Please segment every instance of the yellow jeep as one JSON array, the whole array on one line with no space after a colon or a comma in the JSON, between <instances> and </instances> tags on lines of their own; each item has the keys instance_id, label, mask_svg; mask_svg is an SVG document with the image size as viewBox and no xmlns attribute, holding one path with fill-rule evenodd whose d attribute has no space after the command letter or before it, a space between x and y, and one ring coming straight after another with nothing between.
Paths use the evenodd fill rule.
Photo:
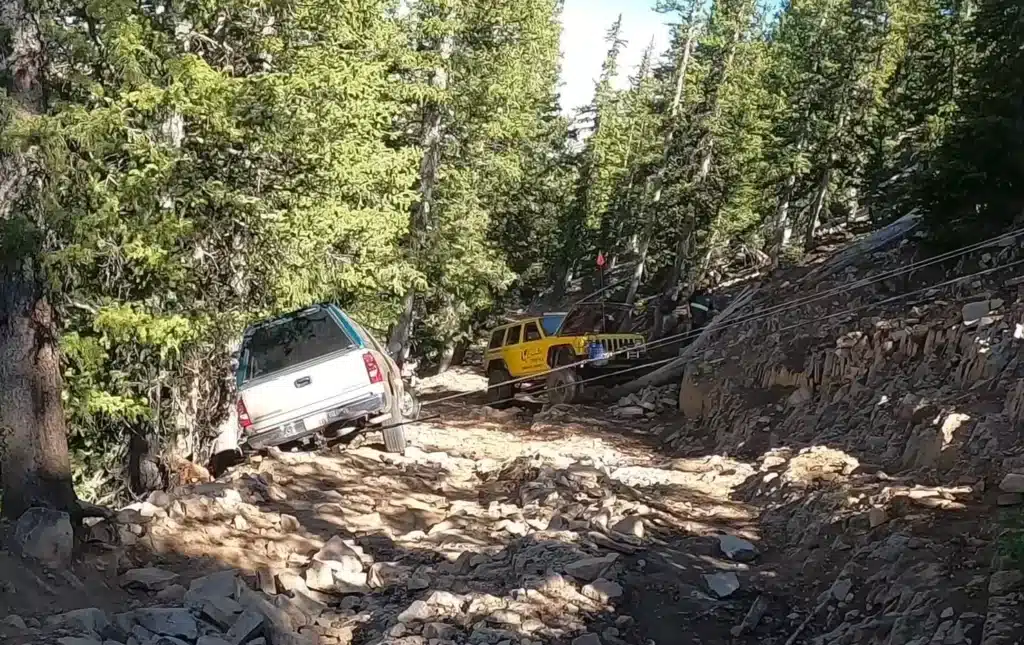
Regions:
<instances>
[{"instance_id":1,"label":"yellow jeep","mask_svg":"<svg viewBox=\"0 0 1024 645\"><path fill-rule=\"evenodd\" d=\"M545 382L550 403L570 403L579 395L580 381L603 375L610 377L617 371L643 360L645 354L643 335L617 332L628 326L630 308L620 305L589 303L575 307L567 313L553 313L523 318L492 329L483 359L483 368L488 377L488 403L498 406L510 403L519 389L533 389ZM583 362L580 366L551 371L556 368Z\"/></svg>"}]
</instances>

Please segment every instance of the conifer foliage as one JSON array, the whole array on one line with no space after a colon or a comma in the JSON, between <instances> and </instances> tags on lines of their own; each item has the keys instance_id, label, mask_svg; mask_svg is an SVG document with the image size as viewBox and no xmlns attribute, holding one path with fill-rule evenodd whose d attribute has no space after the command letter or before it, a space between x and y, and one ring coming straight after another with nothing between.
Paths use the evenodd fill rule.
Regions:
<instances>
[{"instance_id":1,"label":"conifer foliage","mask_svg":"<svg viewBox=\"0 0 1024 645\"><path fill-rule=\"evenodd\" d=\"M881 223L917 211L937 239L958 240L1011 226L1024 208L1024 10L1016 0L792 0L770 10L754 0L660 0L655 7L672 27L668 51L648 47L639 67L626 68L623 35L623 18L609 25L592 102L576 114L558 106L560 0L322 0L294 3L212 0L96 2L0 0L0 460L5 514L15 516L32 504L71 509L77 496L102 501L162 485L159 462L170 450L200 461L230 402L229 355L240 329L257 318L322 301L335 301L388 341L397 358L444 366L496 316L540 298L563 307L569 286L588 277L600 252L624 277L625 300L677 295L716 275L716 268L737 255L776 265L815 247L821 228L856 219Z\"/></svg>"}]
</instances>

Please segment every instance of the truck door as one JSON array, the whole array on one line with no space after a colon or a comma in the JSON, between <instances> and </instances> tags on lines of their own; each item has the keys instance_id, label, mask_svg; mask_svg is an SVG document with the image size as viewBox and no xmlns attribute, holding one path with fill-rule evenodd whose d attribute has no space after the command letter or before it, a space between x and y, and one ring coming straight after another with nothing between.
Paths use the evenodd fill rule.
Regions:
<instances>
[{"instance_id":1,"label":"truck door","mask_svg":"<svg viewBox=\"0 0 1024 645\"><path fill-rule=\"evenodd\" d=\"M520 347L520 356L523 366L523 372L530 374L535 374L545 371L547 367L545 358L546 346L543 340L543 336L536 322L532 321L523 324L523 341Z\"/></svg>"}]
</instances>

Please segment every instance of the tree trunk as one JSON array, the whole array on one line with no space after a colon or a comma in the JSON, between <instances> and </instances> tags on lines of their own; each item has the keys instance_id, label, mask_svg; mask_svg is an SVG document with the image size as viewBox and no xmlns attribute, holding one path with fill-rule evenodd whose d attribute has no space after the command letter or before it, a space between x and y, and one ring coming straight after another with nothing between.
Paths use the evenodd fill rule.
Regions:
<instances>
[{"instance_id":1,"label":"tree trunk","mask_svg":"<svg viewBox=\"0 0 1024 645\"><path fill-rule=\"evenodd\" d=\"M455 345L450 365L452 367L456 367L464 365L469 344L466 340L460 340Z\"/></svg>"},{"instance_id":2,"label":"tree trunk","mask_svg":"<svg viewBox=\"0 0 1024 645\"><path fill-rule=\"evenodd\" d=\"M792 224L790 220L790 212L792 197L796 182L796 172L791 172L787 177L783 191L778 204L773 224L773 240L769 252L772 267L777 267L782 252L789 243L792 236Z\"/></svg>"},{"instance_id":3,"label":"tree trunk","mask_svg":"<svg viewBox=\"0 0 1024 645\"><path fill-rule=\"evenodd\" d=\"M390 336L388 347L388 352L400 367L409 357L411 330L413 322L415 301L415 289L410 287L403 299L402 311Z\"/></svg>"},{"instance_id":4,"label":"tree trunk","mask_svg":"<svg viewBox=\"0 0 1024 645\"><path fill-rule=\"evenodd\" d=\"M3 516L15 520L30 507L40 506L75 513L77 506L73 488L61 396L62 392L55 323L52 309L43 295L43 284L35 257L24 257L5 262L0 268L0 436L0 468L3 484Z\"/></svg>"},{"instance_id":5,"label":"tree trunk","mask_svg":"<svg viewBox=\"0 0 1024 645\"><path fill-rule=\"evenodd\" d=\"M563 306L563 302L570 290L573 282L575 278L573 265L566 259L555 272L552 292L549 304L552 307L558 308Z\"/></svg>"},{"instance_id":6,"label":"tree trunk","mask_svg":"<svg viewBox=\"0 0 1024 645\"><path fill-rule=\"evenodd\" d=\"M828 190L832 175L832 168L830 163L823 172L816 193L812 209L807 221L807 226L805 230L803 244L806 252L814 248L814 235L820 223L822 214L828 197Z\"/></svg>"},{"instance_id":7,"label":"tree trunk","mask_svg":"<svg viewBox=\"0 0 1024 645\"><path fill-rule=\"evenodd\" d=\"M439 359L437 370L437 375L443 374L451 368L453 359L455 354L456 344L454 340L447 341Z\"/></svg>"},{"instance_id":8,"label":"tree trunk","mask_svg":"<svg viewBox=\"0 0 1024 645\"><path fill-rule=\"evenodd\" d=\"M685 264L685 260L688 254L689 230L682 233L677 240L674 253L672 267L663 289L663 295L667 295L671 293L679 283L682 277Z\"/></svg>"},{"instance_id":9,"label":"tree trunk","mask_svg":"<svg viewBox=\"0 0 1024 645\"><path fill-rule=\"evenodd\" d=\"M838 152L833 150L828 153L820 181L816 192L811 214L807 221L807 226L804 233L803 247L806 252L814 248L814 236L820 223L828 197L828 192L834 170L839 158ZM847 112L842 102L840 102L838 118L831 141L835 141L843 132L847 118Z\"/></svg>"},{"instance_id":10,"label":"tree trunk","mask_svg":"<svg viewBox=\"0 0 1024 645\"><path fill-rule=\"evenodd\" d=\"M650 244L650 235L645 231L644 237L639 249L637 251L637 257L628 288L625 300L626 305L631 306L634 304L644 271Z\"/></svg>"},{"instance_id":11,"label":"tree trunk","mask_svg":"<svg viewBox=\"0 0 1024 645\"><path fill-rule=\"evenodd\" d=\"M16 152L0 154L0 247L3 251L0 260L0 472L3 487L2 516L15 520L29 508L39 506L68 512L76 521L81 516L72 483L62 399L61 378L54 313L44 294L45 281L39 260L42 236L18 208L28 201L33 182L32 161ZM7 34L0 42L0 60L6 60L5 89L13 104L13 119L42 113L42 42L37 21L22 0L4 0L0 7L0 32Z\"/></svg>"},{"instance_id":12,"label":"tree trunk","mask_svg":"<svg viewBox=\"0 0 1024 645\"><path fill-rule=\"evenodd\" d=\"M410 248L415 262L419 252L426 245L430 228L435 189L437 185L443 139L443 106L434 100L426 105L423 119L422 146L425 153L421 162L419 189L420 198L413 212L410 223ZM410 286L403 300L403 310L388 341L388 349L395 361L400 365L408 358L410 337L412 332L416 296L414 287ZM442 92L448 88L448 76L447 63L452 53L453 41L452 36L446 36L438 44L440 62L433 72L430 85Z\"/></svg>"}]
</instances>

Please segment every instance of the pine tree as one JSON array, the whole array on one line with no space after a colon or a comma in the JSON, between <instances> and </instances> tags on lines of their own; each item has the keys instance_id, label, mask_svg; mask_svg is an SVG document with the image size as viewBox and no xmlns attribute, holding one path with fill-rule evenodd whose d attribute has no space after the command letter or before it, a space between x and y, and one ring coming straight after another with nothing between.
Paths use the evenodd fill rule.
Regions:
<instances>
[{"instance_id":1,"label":"pine tree","mask_svg":"<svg viewBox=\"0 0 1024 645\"><path fill-rule=\"evenodd\" d=\"M669 74L671 81L668 85L671 89L671 98L662 111L660 127L663 138L660 154L653 162L653 171L647 178L644 192L637 201L641 224L636 247L636 261L625 298L626 303L632 305L635 299L647 265L651 244L654 236L664 189L665 175L684 103L684 98L692 54L699 27L698 6L696 1L682 3L675 2L658 4L658 10L664 13L676 12L681 22L675 27L674 49L669 53L672 64ZM650 192L650 203L646 202Z\"/></svg>"},{"instance_id":2,"label":"pine tree","mask_svg":"<svg viewBox=\"0 0 1024 645\"><path fill-rule=\"evenodd\" d=\"M451 54L447 66L452 80L445 95L446 123L441 144L430 241L415 258L424 282L423 299L415 308L418 319L413 336L422 357L445 364L456 344L471 338L473 321L492 308L514 277L507 267L508 255L496 242L506 242L498 233L510 217L518 217L521 210L517 205L530 189L523 186L528 161L546 163L550 148L538 152L535 141L548 135L558 68L558 1L538 0L498 7L488 2L465 0L450 5Z\"/></svg>"},{"instance_id":3,"label":"pine tree","mask_svg":"<svg viewBox=\"0 0 1024 645\"><path fill-rule=\"evenodd\" d=\"M454 48L456 9L450 2L434 2L427 0L418 4L415 9L422 30L420 36L422 48L428 51L432 60L429 84L434 93L423 102L420 129L420 146L422 150L417 202L410 219L408 247L414 262L422 267L427 264L420 255L437 239L431 239L431 229L437 229L434 210L444 145L443 135L452 52ZM403 297L401 314L391 333L388 343L389 351L401 365L408 358L416 304L416 285L410 285Z\"/></svg>"},{"instance_id":4,"label":"pine tree","mask_svg":"<svg viewBox=\"0 0 1024 645\"><path fill-rule=\"evenodd\" d=\"M45 285L59 311L74 481L84 496L94 498L105 483L96 473L118 473L130 463L133 489L159 485L158 451L181 435L198 437L221 416L228 343L248 320L322 300L336 300L372 324L394 319L400 301L381 297L407 281L410 265L395 259L414 193L417 159L414 148L395 144L393 123L405 104L404 88L389 75L404 54L390 2L362 2L357 12L348 0L240 12L237 27L211 39L220 19L197 4L184 4L164 12L122 4L94 6L84 15L50 6L57 14L40 13L45 36L53 41L47 62L53 102L41 117L6 126L3 139L14 149L28 140L38 149L39 196L30 215L48 229L42 260L60 278ZM199 441L188 448L195 459L204 459Z\"/></svg>"},{"instance_id":5,"label":"pine tree","mask_svg":"<svg viewBox=\"0 0 1024 645\"><path fill-rule=\"evenodd\" d=\"M776 195L774 213L768 229L768 252L775 263L790 240L795 223L794 210L803 211L802 245L806 250L813 246L815 233L834 205L851 213L857 209L857 199L839 196L862 193L869 163L865 133L870 131L878 120L881 98L892 74L893 22L888 6L876 3L841 3L830 0L794 0L784 9L772 40L771 90L775 98L776 119L769 155L778 172L771 180Z\"/></svg>"},{"instance_id":6,"label":"pine tree","mask_svg":"<svg viewBox=\"0 0 1024 645\"><path fill-rule=\"evenodd\" d=\"M607 31L605 38L608 47L596 85L592 102L578 117L592 123L579 159L579 172L572 205L561 220L560 254L554 275L552 301L559 302L573 280L576 271L587 257L594 257L602 225L602 220L609 206L618 178L627 172L624 161L628 153L628 133L624 142L622 95L612 85L619 72L619 56L627 43L621 38L622 20L621 14Z\"/></svg>"},{"instance_id":7,"label":"pine tree","mask_svg":"<svg viewBox=\"0 0 1024 645\"><path fill-rule=\"evenodd\" d=\"M969 6L955 0L906 0L892 5L892 35L885 52L886 80L878 98L878 115L871 125L863 145L868 150L865 174L865 198L874 220L883 223L907 214L915 208L914 182L919 169L940 142L957 108L967 62L964 30L968 18Z\"/></svg>"},{"instance_id":8,"label":"pine tree","mask_svg":"<svg viewBox=\"0 0 1024 645\"><path fill-rule=\"evenodd\" d=\"M712 6L706 33L698 49L704 71L699 82L702 96L696 109L685 125L682 136L674 144L676 163L667 171L666 182L673 185L674 192L672 205L674 225L669 229L672 263L662 287L662 300L670 300L685 271L697 278L701 269L694 261L700 251L695 236L709 233L708 226L716 216L716 197L707 182L715 169L729 87L736 77L736 62L742 39L748 34L754 10L754 3L747 0L720 0ZM661 329L655 329L655 335L660 335Z\"/></svg>"},{"instance_id":9,"label":"pine tree","mask_svg":"<svg viewBox=\"0 0 1024 645\"><path fill-rule=\"evenodd\" d=\"M1021 187L1024 177L1019 151L1024 142L1021 124L1024 120L1024 75L1024 6L1009 0L980 0L969 33L976 51L967 71L969 81L958 101L960 113L920 182L919 202L925 210L930 228L941 241L961 244L966 240L984 238L1019 220L1024 197Z\"/></svg>"}]
</instances>

